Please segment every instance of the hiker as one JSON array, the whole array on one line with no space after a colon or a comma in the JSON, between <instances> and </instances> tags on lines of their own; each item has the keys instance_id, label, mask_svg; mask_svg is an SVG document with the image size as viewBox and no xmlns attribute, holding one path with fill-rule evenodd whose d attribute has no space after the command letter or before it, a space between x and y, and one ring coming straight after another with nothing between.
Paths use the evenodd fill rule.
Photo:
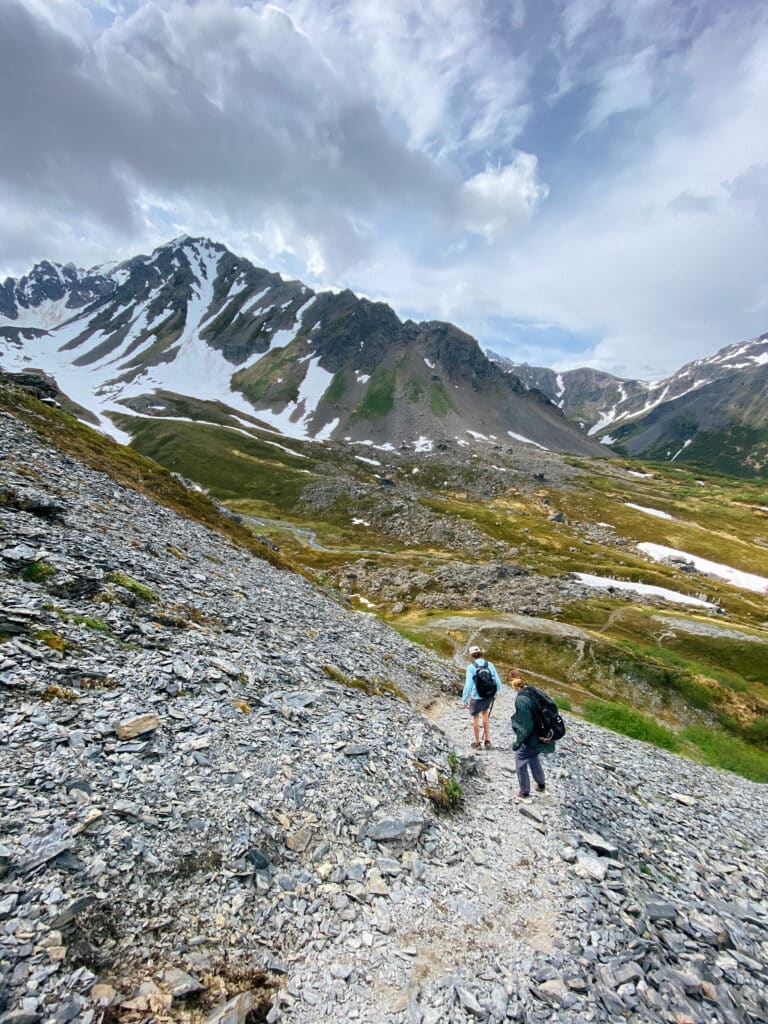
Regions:
<instances>
[{"instance_id":1,"label":"hiker","mask_svg":"<svg viewBox=\"0 0 768 1024\"><path fill-rule=\"evenodd\" d=\"M539 755L551 753L555 750L555 741L551 737L538 737L534 725L534 710L537 699L542 698L546 701L550 700L546 694L536 688L525 683L519 668L513 668L509 674L509 684L517 691L515 701L515 712L510 721L515 734L515 740L513 747L519 787L515 794L516 799L527 799L530 795L529 768L536 785L536 792L542 794L546 793L546 779Z\"/></svg>"},{"instance_id":2,"label":"hiker","mask_svg":"<svg viewBox=\"0 0 768 1024\"><path fill-rule=\"evenodd\" d=\"M474 740L471 747L476 750L481 748L479 726L482 719L484 745L486 749L491 747L489 719L489 713L497 692L501 687L501 681L493 664L485 659L484 652L479 646L471 646L469 650L470 662L467 667L465 684L462 696L462 706L469 705Z\"/></svg>"}]
</instances>

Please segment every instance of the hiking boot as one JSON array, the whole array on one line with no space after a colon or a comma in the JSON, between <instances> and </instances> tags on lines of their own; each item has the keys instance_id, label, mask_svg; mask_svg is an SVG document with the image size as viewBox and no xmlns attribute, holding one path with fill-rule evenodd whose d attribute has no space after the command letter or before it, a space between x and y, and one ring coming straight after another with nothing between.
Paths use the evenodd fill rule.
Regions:
<instances>
[{"instance_id":1,"label":"hiking boot","mask_svg":"<svg viewBox=\"0 0 768 1024\"><path fill-rule=\"evenodd\" d=\"M535 790L537 794L546 795L547 791L545 785L536 784Z\"/></svg>"},{"instance_id":2,"label":"hiking boot","mask_svg":"<svg viewBox=\"0 0 768 1024\"><path fill-rule=\"evenodd\" d=\"M484 741L484 745L486 749L490 749L491 747L491 742L488 738Z\"/></svg>"},{"instance_id":3,"label":"hiking boot","mask_svg":"<svg viewBox=\"0 0 768 1024\"><path fill-rule=\"evenodd\" d=\"M514 795L516 800L526 800L530 798L530 793L524 793L520 790L517 790Z\"/></svg>"},{"instance_id":4,"label":"hiking boot","mask_svg":"<svg viewBox=\"0 0 768 1024\"><path fill-rule=\"evenodd\" d=\"M472 742L471 747L473 749L479 750L481 746L480 742L479 741L477 742Z\"/></svg>"}]
</instances>

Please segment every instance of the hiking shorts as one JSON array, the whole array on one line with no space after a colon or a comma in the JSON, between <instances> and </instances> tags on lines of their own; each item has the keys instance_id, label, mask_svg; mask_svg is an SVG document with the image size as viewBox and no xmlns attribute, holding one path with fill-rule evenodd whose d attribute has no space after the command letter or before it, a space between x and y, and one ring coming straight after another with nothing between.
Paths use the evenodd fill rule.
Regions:
<instances>
[{"instance_id":1,"label":"hiking shorts","mask_svg":"<svg viewBox=\"0 0 768 1024\"><path fill-rule=\"evenodd\" d=\"M493 701L493 697L489 697L485 698L481 698L471 699L469 702L470 715L473 717L482 712L488 711Z\"/></svg>"}]
</instances>

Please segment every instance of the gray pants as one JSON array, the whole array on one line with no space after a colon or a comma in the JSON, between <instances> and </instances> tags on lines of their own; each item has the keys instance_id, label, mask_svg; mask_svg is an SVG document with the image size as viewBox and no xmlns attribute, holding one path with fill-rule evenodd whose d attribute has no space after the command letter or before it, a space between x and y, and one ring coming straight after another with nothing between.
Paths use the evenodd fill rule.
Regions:
<instances>
[{"instance_id":1,"label":"gray pants","mask_svg":"<svg viewBox=\"0 0 768 1024\"><path fill-rule=\"evenodd\" d=\"M520 790L524 794L528 794L530 790L529 769L539 787L545 787L545 776L538 752L525 746L523 746L515 752L515 761Z\"/></svg>"}]
</instances>

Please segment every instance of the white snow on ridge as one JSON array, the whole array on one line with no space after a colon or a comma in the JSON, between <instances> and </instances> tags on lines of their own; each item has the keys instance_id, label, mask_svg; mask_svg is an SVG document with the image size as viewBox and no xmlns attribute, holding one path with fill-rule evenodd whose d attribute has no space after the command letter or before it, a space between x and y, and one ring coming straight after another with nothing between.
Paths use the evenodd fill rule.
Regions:
<instances>
[{"instance_id":1,"label":"white snow on ridge","mask_svg":"<svg viewBox=\"0 0 768 1024\"><path fill-rule=\"evenodd\" d=\"M591 436L610 424L626 419L632 419L640 416L649 411L664 401L669 391L669 385L667 385L659 396L652 401L647 402L641 410L617 413L618 405L627 397L622 386L621 391L621 396L616 404L609 410L600 410L599 419L588 431L588 435ZM649 390L659 385L649 384Z\"/></svg>"},{"instance_id":2,"label":"white snow on ridge","mask_svg":"<svg viewBox=\"0 0 768 1024\"><path fill-rule=\"evenodd\" d=\"M633 470L627 470L627 474L634 477L641 478L653 479L655 474L651 473L641 472Z\"/></svg>"},{"instance_id":3,"label":"white snow on ridge","mask_svg":"<svg viewBox=\"0 0 768 1024\"><path fill-rule=\"evenodd\" d=\"M520 435L508 429L507 434L512 438L523 443L533 445L538 448L545 451L549 451L549 449L542 445L522 435Z\"/></svg>"},{"instance_id":4,"label":"white snow on ridge","mask_svg":"<svg viewBox=\"0 0 768 1024\"><path fill-rule=\"evenodd\" d=\"M414 451L421 453L428 453L433 450L434 444L432 440L421 435L414 444Z\"/></svg>"},{"instance_id":5,"label":"white snow on ridge","mask_svg":"<svg viewBox=\"0 0 768 1024\"><path fill-rule=\"evenodd\" d=\"M556 398L562 398L565 392L565 384L562 376L559 372L556 377L556 386L558 390L554 393Z\"/></svg>"},{"instance_id":6,"label":"white snow on ridge","mask_svg":"<svg viewBox=\"0 0 768 1024\"><path fill-rule=\"evenodd\" d=\"M675 461L680 454L691 444L693 439L692 438L686 440L683 444L681 448L671 457L670 461Z\"/></svg>"},{"instance_id":7,"label":"white snow on ridge","mask_svg":"<svg viewBox=\"0 0 768 1024\"><path fill-rule=\"evenodd\" d=\"M375 466L381 466L381 462L377 460L369 458L359 455L355 455L354 458L358 461Z\"/></svg>"},{"instance_id":8,"label":"white snow on ridge","mask_svg":"<svg viewBox=\"0 0 768 1024\"><path fill-rule=\"evenodd\" d=\"M270 290L269 285L251 298L246 306L241 309L241 314L246 315L261 309L260 302Z\"/></svg>"},{"instance_id":9,"label":"white snow on ridge","mask_svg":"<svg viewBox=\"0 0 768 1024\"><path fill-rule=\"evenodd\" d=\"M768 593L768 578L763 577L738 570L723 564L714 562L670 547L648 542L638 543L638 548L655 561L663 561L670 558L682 558L694 565L697 570L703 573L723 580L739 588L758 593Z\"/></svg>"},{"instance_id":10,"label":"white snow on ridge","mask_svg":"<svg viewBox=\"0 0 768 1024\"><path fill-rule=\"evenodd\" d=\"M630 502L624 502L625 506L662 519L672 520L675 518L668 513L661 510L646 507Z\"/></svg>"},{"instance_id":11,"label":"white snow on ridge","mask_svg":"<svg viewBox=\"0 0 768 1024\"><path fill-rule=\"evenodd\" d=\"M69 294L57 300L45 300L37 306L28 308L18 306L18 318L14 320L0 314L0 326L46 330L56 327L70 318L78 316L81 310L68 307L66 304L69 298Z\"/></svg>"},{"instance_id":12,"label":"white snow on ridge","mask_svg":"<svg viewBox=\"0 0 768 1024\"><path fill-rule=\"evenodd\" d=\"M589 587L604 588L612 587L617 590L631 590L643 594L661 597L671 602L715 609L716 605L701 599L687 596L660 586L613 579L578 572L574 575Z\"/></svg>"},{"instance_id":13,"label":"white snow on ridge","mask_svg":"<svg viewBox=\"0 0 768 1024\"><path fill-rule=\"evenodd\" d=\"M433 369L435 368L435 363L431 362L425 357L424 356L424 361L428 368Z\"/></svg>"}]
</instances>

